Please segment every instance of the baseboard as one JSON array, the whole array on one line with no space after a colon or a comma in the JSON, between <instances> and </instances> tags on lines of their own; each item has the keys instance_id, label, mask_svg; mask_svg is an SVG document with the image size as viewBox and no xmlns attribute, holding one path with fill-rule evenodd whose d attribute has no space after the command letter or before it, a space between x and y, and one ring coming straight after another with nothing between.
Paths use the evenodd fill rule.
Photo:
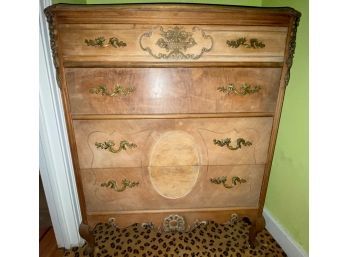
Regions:
<instances>
[{"instance_id":1,"label":"baseboard","mask_svg":"<svg viewBox=\"0 0 348 257\"><path fill-rule=\"evenodd\" d=\"M282 226L278 223L267 209L264 209L263 213L266 223L266 228L282 248L286 254L290 257L307 257L309 256L307 252L296 242Z\"/></svg>"}]
</instances>

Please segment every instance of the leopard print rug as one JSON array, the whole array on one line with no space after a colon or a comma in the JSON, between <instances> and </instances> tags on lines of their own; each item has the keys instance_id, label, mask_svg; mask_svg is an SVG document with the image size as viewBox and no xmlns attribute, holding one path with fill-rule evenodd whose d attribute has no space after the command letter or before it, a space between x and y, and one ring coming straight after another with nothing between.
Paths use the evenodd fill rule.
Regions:
<instances>
[{"instance_id":1,"label":"leopard print rug","mask_svg":"<svg viewBox=\"0 0 348 257\"><path fill-rule=\"evenodd\" d=\"M200 256L215 257L223 256L236 257L266 256L270 257L287 256L266 229L260 232L257 237L258 244L252 249L248 244L248 231L250 226L246 220L241 220L233 224L218 224L214 222L209 222L206 224L201 224L189 232L172 232L168 233L160 232L156 229L144 228L139 224L135 224L125 229L121 229L109 223L101 223L97 225L93 231L96 237L96 242L95 257L131 257L135 256L144 257L196 257ZM80 257L84 256L84 247L75 247L70 250L66 250L64 256L73 257Z\"/></svg>"}]
</instances>

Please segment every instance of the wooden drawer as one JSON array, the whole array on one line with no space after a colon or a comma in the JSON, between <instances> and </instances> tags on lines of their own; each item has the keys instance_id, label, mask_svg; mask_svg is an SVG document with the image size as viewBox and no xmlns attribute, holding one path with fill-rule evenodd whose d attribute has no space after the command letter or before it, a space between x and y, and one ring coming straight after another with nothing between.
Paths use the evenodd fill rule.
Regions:
<instances>
[{"instance_id":1,"label":"wooden drawer","mask_svg":"<svg viewBox=\"0 0 348 257\"><path fill-rule=\"evenodd\" d=\"M155 114L178 113L214 113L237 112L274 112L276 103L281 72L281 68L226 68L104 68L66 68L66 76L72 113L77 114ZM101 86L105 86L106 92L102 91ZM234 84L235 90L228 85ZM118 85L120 86L118 90L113 89Z\"/></svg>"},{"instance_id":2,"label":"wooden drawer","mask_svg":"<svg viewBox=\"0 0 348 257\"><path fill-rule=\"evenodd\" d=\"M152 173L149 168L125 168L103 169L87 169L81 171L83 185L87 209L89 213L97 213L117 211L155 210L176 209L183 209L187 208L194 209L205 208L252 207L257 208L264 168L264 165L238 165L234 166L199 166L189 172L184 168L177 168L176 172L168 172L168 167L163 167L159 173ZM227 188L222 184L211 183L211 179L217 178L227 176L226 187L233 185L233 188ZM139 184L132 187L123 187L121 181L125 179ZM242 183L232 184L232 177L238 177L246 181ZM108 186L104 185L113 180L117 183L118 187L112 188L113 181Z\"/></svg>"},{"instance_id":3,"label":"wooden drawer","mask_svg":"<svg viewBox=\"0 0 348 257\"><path fill-rule=\"evenodd\" d=\"M280 62L284 60L285 43L287 32L287 27L245 26L223 26L189 25L172 26L129 24L59 24L60 42L64 61L83 62L115 61L120 62L158 62L187 61L218 62Z\"/></svg>"},{"instance_id":4,"label":"wooden drawer","mask_svg":"<svg viewBox=\"0 0 348 257\"><path fill-rule=\"evenodd\" d=\"M186 119L170 119L166 120L160 119L120 120L75 120L74 123L80 168L84 169L99 168L165 166L185 166L251 164L262 164L266 163L268 146L273 119L269 117L261 118L208 118ZM229 147L221 142L214 142L214 140L222 140L227 138L231 140ZM237 141L240 137L245 140L244 146L240 141L239 147ZM131 145L126 145L122 148L121 142L125 140Z\"/></svg>"}]
</instances>

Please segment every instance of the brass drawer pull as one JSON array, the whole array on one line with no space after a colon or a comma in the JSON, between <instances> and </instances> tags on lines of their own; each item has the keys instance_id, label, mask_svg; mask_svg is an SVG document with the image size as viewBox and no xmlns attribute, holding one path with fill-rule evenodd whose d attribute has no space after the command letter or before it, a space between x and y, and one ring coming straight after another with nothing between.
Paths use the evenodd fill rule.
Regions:
<instances>
[{"instance_id":1,"label":"brass drawer pull","mask_svg":"<svg viewBox=\"0 0 348 257\"><path fill-rule=\"evenodd\" d=\"M85 39L85 44L86 42L87 46L104 47L104 48L107 47L112 46L116 48L124 47L128 45L124 42L115 37L111 37L107 43L105 41L107 40L103 37L99 37L94 39Z\"/></svg>"},{"instance_id":2,"label":"brass drawer pull","mask_svg":"<svg viewBox=\"0 0 348 257\"><path fill-rule=\"evenodd\" d=\"M209 181L214 184L221 184L226 188L230 189L236 187L238 183L240 184L248 182L245 179L237 177L238 176L233 176L231 179L232 183L231 185L227 185L226 183L227 181L227 177L225 176L221 177L218 177L209 179L211 180Z\"/></svg>"},{"instance_id":3,"label":"brass drawer pull","mask_svg":"<svg viewBox=\"0 0 348 257\"><path fill-rule=\"evenodd\" d=\"M118 85L114 86L113 90L111 91L108 90L105 85L102 85L92 88L89 89L89 93L94 94L99 94L103 96L105 96L104 95L113 97L123 95L121 96L126 96L130 94L135 91L135 87L129 87L127 88L117 84Z\"/></svg>"},{"instance_id":4,"label":"brass drawer pull","mask_svg":"<svg viewBox=\"0 0 348 257\"><path fill-rule=\"evenodd\" d=\"M129 143L128 141L124 140L120 141L118 149L116 149L114 148L115 144L114 141L110 140L103 142L96 142L95 145L98 148L100 148L104 150L107 150L113 153L117 153L123 150L127 150L127 146L129 148L136 148L137 146L137 145L133 143Z\"/></svg>"},{"instance_id":5,"label":"brass drawer pull","mask_svg":"<svg viewBox=\"0 0 348 257\"><path fill-rule=\"evenodd\" d=\"M214 144L219 146L221 147L226 146L228 149L233 150L241 149L242 145L247 146L251 146L252 144L253 143L242 138L238 138L236 142L237 146L235 147L231 146L231 138L226 138L224 139L219 140L215 139L213 140Z\"/></svg>"},{"instance_id":6,"label":"brass drawer pull","mask_svg":"<svg viewBox=\"0 0 348 257\"><path fill-rule=\"evenodd\" d=\"M240 38L236 39L238 40L227 40L226 43L229 47L233 48L237 48L240 46L242 46L246 48L252 48L256 49L259 48L264 48L265 46L265 44L261 41L257 40L259 39L253 38L249 39L249 42L246 41L248 40L244 37Z\"/></svg>"},{"instance_id":7,"label":"brass drawer pull","mask_svg":"<svg viewBox=\"0 0 348 257\"><path fill-rule=\"evenodd\" d=\"M139 182L131 181L127 179L123 179L121 183L121 187L119 187L119 186L115 180L110 180L101 184L101 187L106 187L114 190L118 192L122 192L123 191L127 188L131 188L135 187L139 185Z\"/></svg>"},{"instance_id":8,"label":"brass drawer pull","mask_svg":"<svg viewBox=\"0 0 348 257\"><path fill-rule=\"evenodd\" d=\"M252 86L246 83L245 83L241 85L239 89L238 90L234 84L230 84L226 86L218 87L217 90L226 94L227 95L233 94L237 95L242 96L253 94L259 92L261 88L260 86L256 86L252 87Z\"/></svg>"}]
</instances>

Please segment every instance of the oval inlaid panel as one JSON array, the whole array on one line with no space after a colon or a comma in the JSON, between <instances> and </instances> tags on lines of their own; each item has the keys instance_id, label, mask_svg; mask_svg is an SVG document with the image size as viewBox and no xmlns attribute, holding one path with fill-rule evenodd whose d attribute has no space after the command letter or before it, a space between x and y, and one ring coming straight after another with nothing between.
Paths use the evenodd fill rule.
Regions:
<instances>
[{"instance_id":1,"label":"oval inlaid panel","mask_svg":"<svg viewBox=\"0 0 348 257\"><path fill-rule=\"evenodd\" d=\"M200 166L200 158L197 147L197 144L191 135L182 131L170 131L163 134L157 141L152 149L150 156L149 174L151 182L157 192L164 197L174 199L180 198L186 196L193 188L198 178Z\"/></svg>"}]
</instances>

